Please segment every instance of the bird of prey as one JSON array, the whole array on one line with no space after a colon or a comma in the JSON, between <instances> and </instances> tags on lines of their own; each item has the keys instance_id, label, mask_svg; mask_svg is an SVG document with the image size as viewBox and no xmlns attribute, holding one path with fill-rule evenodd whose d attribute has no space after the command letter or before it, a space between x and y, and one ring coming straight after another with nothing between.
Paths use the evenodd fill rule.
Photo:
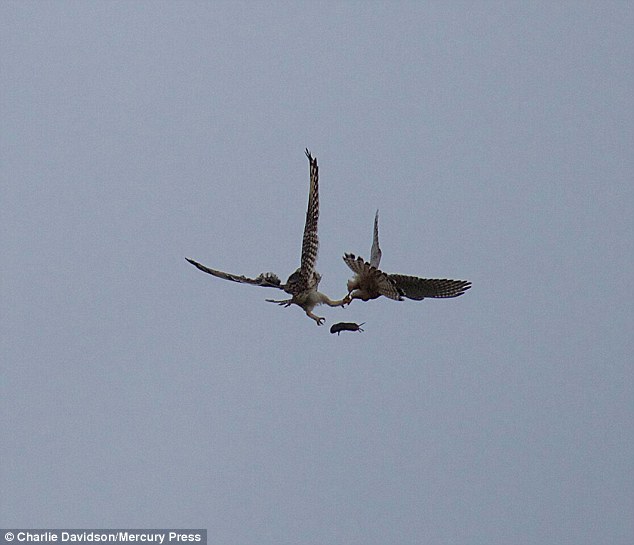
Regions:
<instances>
[{"instance_id":1,"label":"bird of prey","mask_svg":"<svg viewBox=\"0 0 634 545\"><path fill-rule=\"evenodd\" d=\"M427 279L406 275L385 273L378 268L380 263L382 253L379 246L378 231L378 209L374 221L374 230L370 261L369 263L362 258L349 253L344 254L343 260L356 275L347 282L348 295L350 299L360 299L364 301L377 298L382 295L394 300L401 301L405 298L416 300L421 300L425 298L450 298L460 296L471 287L471 283L467 281L444 279Z\"/></svg>"},{"instance_id":2,"label":"bird of prey","mask_svg":"<svg viewBox=\"0 0 634 545\"><path fill-rule=\"evenodd\" d=\"M319 207L318 182L318 163L307 148L305 152L309 161L310 175L310 184L308 204L303 238L300 267L290 275L286 283L282 284L280 279L275 273L263 273L254 278L237 275L209 268L187 257L187 261L202 271L222 279L259 286L276 288L282 290L291 295L291 299L281 300L265 300L287 307L294 304L302 308L319 326L326 320L322 317L317 316L312 312L315 306L324 303L330 306L342 306L351 300L347 297L341 300L332 300L326 295L317 290L321 277L315 268L318 254L318 229Z\"/></svg>"}]
</instances>

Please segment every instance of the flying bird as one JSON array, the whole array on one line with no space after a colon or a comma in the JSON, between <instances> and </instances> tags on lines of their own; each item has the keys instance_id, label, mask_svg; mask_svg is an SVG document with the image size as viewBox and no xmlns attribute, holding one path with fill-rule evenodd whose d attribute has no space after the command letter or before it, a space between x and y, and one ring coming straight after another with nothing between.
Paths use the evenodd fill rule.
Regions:
<instances>
[{"instance_id":1,"label":"flying bird","mask_svg":"<svg viewBox=\"0 0 634 545\"><path fill-rule=\"evenodd\" d=\"M356 275L347 282L348 298L366 301L377 298L382 295L391 299L401 301L405 298L416 300L421 300L425 298L450 298L460 296L471 287L471 283L467 281L444 279L428 279L399 274L388 274L378 269L382 253L379 246L378 229L378 209L374 221L373 243L371 249L371 255L369 264L362 258L347 252L342 259Z\"/></svg>"},{"instance_id":2,"label":"flying bird","mask_svg":"<svg viewBox=\"0 0 634 545\"><path fill-rule=\"evenodd\" d=\"M318 163L307 148L305 152L309 161L310 181L309 198L303 237L300 267L288 277L286 283L282 284L280 278L274 273L262 273L255 278L250 278L209 268L187 257L187 261L202 271L222 279L258 286L276 288L282 290L291 295L291 299L279 300L265 300L287 307L294 304L302 308L308 316L314 320L318 325L322 325L325 319L316 315L312 312L314 307L323 303L333 307L343 306L351 301L347 296L340 300L333 300L317 290L321 277L316 270L316 264L318 252L318 229L319 207L318 182Z\"/></svg>"}]
</instances>

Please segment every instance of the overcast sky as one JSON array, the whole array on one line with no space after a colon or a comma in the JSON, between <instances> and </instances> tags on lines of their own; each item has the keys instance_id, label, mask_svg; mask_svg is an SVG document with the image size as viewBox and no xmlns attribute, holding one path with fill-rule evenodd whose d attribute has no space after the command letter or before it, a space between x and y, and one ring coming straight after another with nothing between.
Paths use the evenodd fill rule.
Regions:
<instances>
[{"instance_id":1,"label":"overcast sky","mask_svg":"<svg viewBox=\"0 0 634 545\"><path fill-rule=\"evenodd\" d=\"M634 9L631 2L181 2L11 1L0 2L2 332L0 526L46 528L208 528L210 544L287 544L628 545L634 542L634 453L633 324L634 294ZM195 270L184 257L239 275L273 271L284 280L298 266L308 190L307 146L320 162L320 289L335 299L344 296L350 272L340 257L347 251L369 257L374 211L380 208L382 268L388 272L470 280L474 287L462 297L447 300L353 302L348 309L318 307L327 324L319 328L298 307L282 308L264 301L282 292L223 281ZM337 321L365 322L364 332L328 333Z\"/></svg>"}]
</instances>

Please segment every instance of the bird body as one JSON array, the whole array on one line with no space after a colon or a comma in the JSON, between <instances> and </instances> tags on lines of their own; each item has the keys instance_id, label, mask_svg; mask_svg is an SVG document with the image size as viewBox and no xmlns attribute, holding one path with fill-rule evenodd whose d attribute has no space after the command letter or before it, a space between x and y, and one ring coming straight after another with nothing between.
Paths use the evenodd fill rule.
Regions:
<instances>
[{"instance_id":1,"label":"bird body","mask_svg":"<svg viewBox=\"0 0 634 545\"><path fill-rule=\"evenodd\" d=\"M360 257L348 253L344 255L344 261L355 274L355 276L347 282L347 288L352 299L360 299L366 301L380 297L382 295L395 300L403 300L401 294L394 283L388 275L364 260Z\"/></svg>"},{"instance_id":2,"label":"bird body","mask_svg":"<svg viewBox=\"0 0 634 545\"><path fill-rule=\"evenodd\" d=\"M388 274L378 269L382 253L379 246L378 229L378 209L375 215L372 247L370 264L362 258L349 253L344 254L343 260L356 275L347 282L348 295L350 299L359 299L365 301L384 296L394 300L401 301L405 298L416 300L421 300L425 298L453 298L461 295L472 286L468 281L444 279L428 279L399 274Z\"/></svg>"},{"instance_id":3,"label":"bird body","mask_svg":"<svg viewBox=\"0 0 634 545\"><path fill-rule=\"evenodd\" d=\"M349 297L339 300L333 300L317 290L321 277L315 269L318 252L319 186L318 166L316 160L306 148L306 155L309 161L310 175L310 184L308 204L302 244L300 267L289 276L284 285L275 273L263 273L254 278L237 275L209 268L187 257L187 261L202 271L219 278L235 282L280 289L291 295L291 299L281 300L265 300L287 307L294 304L303 309L307 315L319 325L324 322L324 318L317 316L312 312L316 305L325 304L332 306L342 306L349 302Z\"/></svg>"}]
</instances>

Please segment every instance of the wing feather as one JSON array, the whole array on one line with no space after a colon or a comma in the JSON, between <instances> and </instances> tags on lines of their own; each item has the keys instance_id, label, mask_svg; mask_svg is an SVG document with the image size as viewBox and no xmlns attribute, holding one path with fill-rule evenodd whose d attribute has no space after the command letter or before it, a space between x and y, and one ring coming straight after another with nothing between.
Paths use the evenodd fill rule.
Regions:
<instances>
[{"instance_id":1,"label":"wing feather","mask_svg":"<svg viewBox=\"0 0 634 545\"><path fill-rule=\"evenodd\" d=\"M426 279L412 276L397 274L390 274L389 277L395 284L404 297L414 300L421 300L425 298L451 298L459 296L465 293L471 287L471 283L467 281L446 279Z\"/></svg>"},{"instance_id":2,"label":"wing feather","mask_svg":"<svg viewBox=\"0 0 634 545\"><path fill-rule=\"evenodd\" d=\"M365 261L361 257L357 257L353 254L349 253L345 253L343 257L344 261L353 272L358 275L362 275L366 273Z\"/></svg>"},{"instance_id":3,"label":"wing feather","mask_svg":"<svg viewBox=\"0 0 634 545\"><path fill-rule=\"evenodd\" d=\"M300 273L302 277L307 284L311 281L316 265L319 244L318 239L319 202L318 185L318 169L317 160L313 157L308 149L304 150L309 161L310 173L310 183L308 204L302 246Z\"/></svg>"},{"instance_id":4,"label":"wing feather","mask_svg":"<svg viewBox=\"0 0 634 545\"><path fill-rule=\"evenodd\" d=\"M242 275L236 275L209 268L191 259L186 258L187 261L202 271L219 278L235 282L248 284L265 287L271 287L281 289L285 289L278 276L273 273L262 273L255 278L249 278Z\"/></svg>"},{"instance_id":5,"label":"wing feather","mask_svg":"<svg viewBox=\"0 0 634 545\"><path fill-rule=\"evenodd\" d=\"M379 213L378 208L375 215L374 223L373 240L371 251L370 264L378 269L380 262L382 253L379 246L378 225L378 217Z\"/></svg>"}]
</instances>

